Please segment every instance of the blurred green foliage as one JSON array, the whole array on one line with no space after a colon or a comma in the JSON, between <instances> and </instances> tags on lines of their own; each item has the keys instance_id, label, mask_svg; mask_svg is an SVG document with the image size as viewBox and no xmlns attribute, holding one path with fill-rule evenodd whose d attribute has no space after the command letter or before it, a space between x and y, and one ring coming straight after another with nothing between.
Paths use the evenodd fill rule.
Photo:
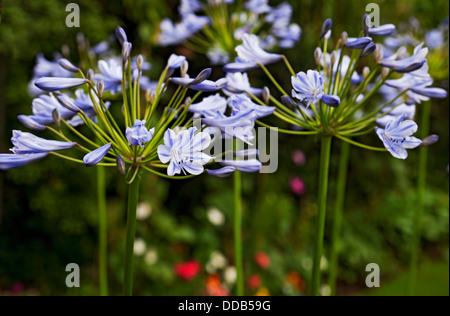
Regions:
<instances>
[{"instance_id":1,"label":"blurred green foliage","mask_svg":"<svg viewBox=\"0 0 450 316\"><path fill-rule=\"evenodd\" d=\"M97 227L95 170L67 163L55 158L49 158L36 164L19 169L0 173L0 292L19 282L41 294L94 295L98 293L97 258ZM77 63L76 34L82 32L93 45L110 37L116 25L122 25L133 43L134 52L141 52L150 57L155 76L172 51L188 55L193 74L205 67L205 59L181 47L161 48L154 46L155 34L163 16L175 17L178 1L138 0L108 1L4 0L2 22L0 29L0 152L8 151L11 130L21 128L16 118L19 114L30 113L31 98L27 91L36 55L42 52L48 59L64 45L68 45L73 59ZM182 182L171 182L147 176L141 191L142 201L151 204L152 214L148 219L138 222L137 237L145 240L147 251L136 258L136 273L135 295L204 295L208 274L205 268L212 252L221 251L232 266L233 260L232 237L233 203L232 196L232 179L216 179L204 177ZM245 175L244 180L244 252L246 277L256 273L262 277L262 286L272 295L303 295L302 287L293 287L287 277L294 271L307 283L311 268L313 223L316 207L315 203L319 145L315 138L299 138L280 135L279 172L271 175ZM340 292L347 295L364 287L365 265L378 261L386 275L393 276L406 270L412 231L412 215L416 201L415 186L418 153L413 151L406 162L396 160L385 154L362 151L354 148L351 156L340 266ZM367 2L380 3L382 23L406 23L414 15L425 29L433 29L448 16L448 1L358 1L303 0L291 1L294 8L294 19L303 29L301 43L286 53L296 70L304 70L313 65L313 53L323 20L329 17L334 20L334 36L345 30L352 35L358 34ZM449 161L448 100L433 101L432 132L441 136L441 141L430 149L429 175L423 231L424 254L448 267L449 209L449 189L447 168ZM110 293L121 294L124 239L126 186L115 169L108 173L108 234ZM191 259L197 259L203 267L200 275L191 282L183 281L174 274L174 264ZM70 2L79 3L81 12L81 29L70 29L65 26L65 5ZM81 266L81 289L67 289L64 282L66 275L65 266L73 261ZM332 170L330 188L330 211L333 204L339 143L333 145ZM289 178L299 175L305 182L308 192L299 198L290 189ZM206 212L212 207L220 209L226 221L222 226L212 225ZM271 258L271 266L265 271L254 262L254 253L264 251ZM292 151L299 149L306 153L307 163L300 168L291 159ZM283 67L272 66L271 70L289 86ZM435 69L447 69L438 84L448 89L448 64ZM214 68L214 76L222 77L221 68ZM246 293L252 295L258 292L247 287ZM371 134L367 143L378 141ZM275 119L269 118L267 122L277 124ZM331 229L332 211L327 229ZM223 277L223 269L216 271ZM271 0L271 5L282 2ZM147 256L151 249L152 259Z\"/></svg>"}]
</instances>

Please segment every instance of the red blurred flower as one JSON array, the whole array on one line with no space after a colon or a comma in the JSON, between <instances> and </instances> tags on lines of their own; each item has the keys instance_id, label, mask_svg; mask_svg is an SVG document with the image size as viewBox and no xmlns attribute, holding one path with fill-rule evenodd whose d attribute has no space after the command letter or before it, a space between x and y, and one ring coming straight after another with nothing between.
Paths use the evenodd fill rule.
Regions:
<instances>
[{"instance_id":1,"label":"red blurred flower","mask_svg":"<svg viewBox=\"0 0 450 316\"><path fill-rule=\"evenodd\" d=\"M271 263L270 258L267 254L261 251L259 251L255 253L254 258L255 262L263 269L265 269L269 268Z\"/></svg>"},{"instance_id":2,"label":"red blurred flower","mask_svg":"<svg viewBox=\"0 0 450 316\"><path fill-rule=\"evenodd\" d=\"M304 152L300 150L296 150L292 152L292 159L294 163L298 166L304 166L306 163L306 156Z\"/></svg>"},{"instance_id":3,"label":"red blurred flower","mask_svg":"<svg viewBox=\"0 0 450 316\"><path fill-rule=\"evenodd\" d=\"M254 290L258 289L261 285L261 277L257 274L253 274L255 275L251 275L248 280L248 284L251 289Z\"/></svg>"},{"instance_id":4,"label":"red blurred flower","mask_svg":"<svg viewBox=\"0 0 450 316\"><path fill-rule=\"evenodd\" d=\"M174 269L175 270L175 274L181 278L187 281L191 281L195 276L199 274L201 267L199 262L195 260L193 260L186 262L177 264Z\"/></svg>"},{"instance_id":5,"label":"red blurred flower","mask_svg":"<svg viewBox=\"0 0 450 316\"><path fill-rule=\"evenodd\" d=\"M11 294L14 295L20 295L24 293L25 289L25 288L24 284L20 282L17 282L13 284L11 288Z\"/></svg>"},{"instance_id":6,"label":"red blurred flower","mask_svg":"<svg viewBox=\"0 0 450 316\"><path fill-rule=\"evenodd\" d=\"M296 271L292 271L287 275L287 279L289 283L293 285L296 290L301 292L305 290L306 289L306 285L305 281L301 278L300 274Z\"/></svg>"},{"instance_id":7,"label":"red blurred flower","mask_svg":"<svg viewBox=\"0 0 450 316\"><path fill-rule=\"evenodd\" d=\"M306 192L306 186L302 179L298 177L294 177L290 179L290 186L293 193L299 196L301 196L305 194Z\"/></svg>"},{"instance_id":8,"label":"red blurred flower","mask_svg":"<svg viewBox=\"0 0 450 316\"><path fill-rule=\"evenodd\" d=\"M212 296L229 296L229 294L225 287L221 284L220 278L218 274L214 274L209 276L208 275L208 280L206 285L206 289L207 295Z\"/></svg>"}]
</instances>

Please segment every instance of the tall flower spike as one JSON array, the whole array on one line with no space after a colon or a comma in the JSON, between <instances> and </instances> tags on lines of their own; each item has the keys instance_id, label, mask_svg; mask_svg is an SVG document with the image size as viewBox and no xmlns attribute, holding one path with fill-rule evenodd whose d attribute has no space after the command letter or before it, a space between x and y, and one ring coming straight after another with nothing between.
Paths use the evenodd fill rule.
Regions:
<instances>
[{"instance_id":1,"label":"tall flower spike","mask_svg":"<svg viewBox=\"0 0 450 316\"><path fill-rule=\"evenodd\" d=\"M111 148L112 143L109 143L91 152L84 156L83 161L86 166L90 167L96 165L101 162L101 161L106 155Z\"/></svg>"}]
</instances>

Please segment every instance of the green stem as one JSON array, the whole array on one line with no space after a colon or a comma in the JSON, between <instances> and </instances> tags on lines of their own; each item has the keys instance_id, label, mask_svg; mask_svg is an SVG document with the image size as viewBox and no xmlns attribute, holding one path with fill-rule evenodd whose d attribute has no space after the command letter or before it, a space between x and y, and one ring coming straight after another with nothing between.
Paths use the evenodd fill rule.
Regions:
<instances>
[{"instance_id":1,"label":"green stem","mask_svg":"<svg viewBox=\"0 0 450 316\"><path fill-rule=\"evenodd\" d=\"M237 274L236 293L237 296L243 296L244 294L243 262L242 255L242 232L241 234L242 227L242 198L241 194L242 184L242 174L237 170L234 174L234 238L235 262Z\"/></svg>"},{"instance_id":2,"label":"green stem","mask_svg":"<svg viewBox=\"0 0 450 316\"><path fill-rule=\"evenodd\" d=\"M108 288L107 265L107 215L106 202L105 179L105 167L99 166L97 168L97 184L99 220L99 273L100 295L103 296L108 296Z\"/></svg>"},{"instance_id":3,"label":"green stem","mask_svg":"<svg viewBox=\"0 0 450 316\"><path fill-rule=\"evenodd\" d=\"M124 283L124 296L132 296L133 272L134 250L134 246L136 227L136 217L137 207L139 195L139 189L140 179L139 174L134 181L129 185L128 194L128 206L127 217L126 240L125 260Z\"/></svg>"},{"instance_id":4,"label":"green stem","mask_svg":"<svg viewBox=\"0 0 450 316\"><path fill-rule=\"evenodd\" d=\"M316 221L316 235L314 256L312 278L312 296L320 296L321 274L321 262L323 250L323 243L325 228L326 212L328 181L330 157L331 152L332 136L323 135L322 138L319 179L318 200L318 217Z\"/></svg>"},{"instance_id":5,"label":"green stem","mask_svg":"<svg viewBox=\"0 0 450 316\"><path fill-rule=\"evenodd\" d=\"M418 194L417 206L414 215L414 225L411 256L410 259L410 272L408 290L409 295L415 295L417 283L421 245L422 218L424 211L424 200L426 188L426 176L428 160L428 147L421 147L420 151L417 188ZM421 137L422 139L428 136L430 129L430 124L431 106L430 102L426 102L422 105L421 132Z\"/></svg>"},{"instance_id":6,"label":"green stem","mask_svg":"<svg viewBox=\"0 0 450 316\"><path fill-rule=\"evenodd\" d=\"M330 262L330 268L329 283L331 291L331 296L336 296L336 288L338 272L338 263L340 248L340 239L341 235L343 218L345 198L350 151L350 144L342 140L341 145L340 159L337 182L336 201L333 224L332 231Z\"/></svg>"}]
</instances>

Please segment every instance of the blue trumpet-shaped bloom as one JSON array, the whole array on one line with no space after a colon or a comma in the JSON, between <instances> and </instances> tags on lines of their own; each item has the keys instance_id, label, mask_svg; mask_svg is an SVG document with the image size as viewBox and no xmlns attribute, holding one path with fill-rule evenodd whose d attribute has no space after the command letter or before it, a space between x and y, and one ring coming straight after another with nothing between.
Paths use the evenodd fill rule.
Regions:
<instances>
[{"instance_id":1,"label":"blue trumpet-shaped bloom","mask_svg":"<svg viewBox=\"0 0 450 316\"><path fill-rule=\"evenodd\" d=\"M200 115L204 117L214 117L219 113L224 114L227 108L227 100L219 94L215 94L217 95L207 97L203 99L203 101L199 103L193 104L189 107L189 111L196 114Z\"/></svg>"},{"instance_id":2,"label":"blue trumpet-shaped bloom","mask_svg":"<svg viewBox=\"0 0 450 316\"><path fill-rule=\"evenodd\" d=\"M368 33L368 35L373 36L386 36L390 35L395 32L396 28L394 24L386 24L378 27L375 27L369 28Z\"/></svg>"},{"instance_id":3,"label":"blue trumpet-shaped bloom","mask_svg":"<svg viewBox=\"0 0 450 316\"><path fill-rule=\"evenodd\" d=\"M11 140L14 146L11 150L13 153L21 155L25 154L40 153L63 150L72 148L75 143L62 141L48 140L38 137L32 134L16 130L13 130L13 136Z\"/></svg>"},{"instance_id":4,"label":"blue trumpet-shaped bloom","mask_svg":"<svg viewBox=\"0 0 450 316\"><path fill-rule=\"evenodd\" d=\"M226 160L219 162L223 165L226 166L230 166L235 168L239 171L241 171L247 173L252 173L259 172L262 166L262 164L259 160L255 159L252 159L248 160Z\"/></svg>"},{"instance_id":5,"label":"blue trumpet-shaped bloom","mask_svg":"<svg viewBox=\"0 0 450 316\"><path fill-rule=\"evenodd\" d=\"M394 60L390 58L385 59L380 62L381 66L389 68L394 70L400 73L407 73L415 71L421 68L426 62L426 57L428 53L428 48L423 48L423 43L416 47L412 56L398 60Z\"/></svg>"},{"instance_id":6,"label":"blue trumpet-shaped bloom","mask_svg":"<svg viewBox=\"0 0 450 316\"><path fill-rule=\"evenodd\" d=\"M236 94L240 94L248 92L256 96L260 96L263 91L262 89L252 88L249 81L248 74L244 73L237 72L235 73L229 73L226 75L227 83L223 90L224 93L229 96Z\"/></svg>"},{"instance_id":7,"label":"blue trumpet-shaped bloom","mask_svg":"<svg viewBox=\"0 0 450 316\"><path fill-rule=\"evenodd\" d=\"M72 72L65 69L57 62L53 62L48 60L41 54L39 54L36 59L36 64L33 71L34 78L49 77L70 77L74 74Z\"/></svg>"},{"instance_id":8,"label":"blue trumpet-shaped bloom","mask_svg":"<svg viewBox=\"0 0 450 316\"><path fill-rule=\"evenodd\" d=\"M235 95L230 98L229 103L232 108L232 115L236 115L243 112L253 111L256 119L271 115L275 111L275 107L263 106L258 105L253 102L247 95L242 94L240 95Z\"/></svg>"},{"instance_id":9,"label":"blue trumpet-shaped bloom","mask_svg":"<svg viewBox=\"0 0 450 316\"><path fill-rule=\"evenodd\" d=\"M154 135L154 128L150 130L147 129L145 125L147 121L143 120L135 120L135 125L132 127L127 127L126 132L126 137L131 147L132 146L139 146L143 148L145 144L151 141Z\"/></svg>"},{"instance_id":10,"label":"blue trumpet-shaped bloom","mask_svg":"<svg viewBox=\"0 0 450 316\"><path fill-rule=\"evenodd\" d=\"M109 143L91 152L84 156L83 161L85 165L89 167L92 166L97 165L106 155L111 148L111 143Z\"/></svg>"},{"instance_id":11,"label":"blue trumpet-shaped bloom","mask_svg":"<svg viewBox=\"0 0 450 316\"><path fill-rule=\"evenodd\" d=\"M74 112L69 110L62 106L56 97L52 94L48 95L42 95L38 98L33 99L32 104L32 109L33 115L29 116L32 120L38 123L44 125L50 125L54 123L53 112L55 109L59 112L61 119L67 119L72 117L76 114Z\"/></svg>"},{"instance_id":12,"label":"blue trumpet-shaped bloom","mask_svg":"<svg viewBox=\"0 0 450 316\"><path fill-rule=\"evenodd\" d=\"M268 4L268 0L248 0L245 4L245 8L256 14L262 14L270 12L272 9Z\"/></svg>"},{"instance_id":13,"label":"blue trumpet-shaped bloom","mask_svg":"<svg viewBox=\"0 0 450 316\"><path fill-rule=\"evenodd\" d=\"M175 84L183 86L189 86L189 90L190 89L197 91L208 92L212 92L223 89L226 85L227 84L227 80L225 79L221 79L215 82L208 80L206 80L198 84L196 84L192 85L195 79L187 78L171 78L172 82Z\"/></svg>"},{"instance_id":14,"label":"blue trumpet-shaped bloom","mask_svg":"<svg viewBox=\"0 0 450 316\"><path fill-rule=\"evenodd\" d=\"M0 170L8 170L24 166L41 159L45 158L47 155L47 153L38 153L34 154L27 154L23 155L15 154L0 154Z\"/></svg>"},{"instance_id":15,"label":"blue trumpet-shaped bloom","mask_svg":"<svg viewBox=\"0 0 450 316\"><path fill-rule=\"evenodd\" d=\"M308 106L316 104L321 100L324 94L323 87L323 80L321 76L318 71L314 70L308 70L307 73L302 72L298 73L296 77L292 77L292 83L293 87L292 96L298 99L303 102Z\"/></svg>"},{"instance_id":16,"label":"blue trumpet-shaped bloom","mask_svg":"<svg viewBox=\"0 0 450 316\"><path fill-rule=\"evenodd\" d=\"M117 58L111 58L107 60L100 60L98 63L98 67L101 73L95 75L96 82L97 81L103 80L104 84L104 91L109 91L113 94L119 93L122 89L122 64Z\"/></svg>"},{"instance_id":17,"label":"blue trumpet-shaped bloom","mask_svg":"<svg viewBox=\"0 0 450 316\"><path fill-rule=\"evenodd\" d=\"M208 174L209 175L220 178L223 178L231 176L237 169L235 167L229 166L227 166L220 169L214 170L206 170L206 171Z\"/></svg>"},{"instance_id":18,"label":"blue trumpet-shaped bloom","mask_svg":"<svg viewBox=\"0 0 450 316\"><path fill-rule=\"evenodd\" d=\"M364 49L368 44L372 43L372 38L368 37L354 38L349 37L347 40L347 43L345 44L348 48L357 49Z\"/></svg>"},{"instance_id":19,"label":"blue trumpet-shaped bloom","mask_svg":"<svg viewBox=\"0 0 450 316\"><path fill-rule=\"evenodd\" d=\"M414 119L416 112L416 105L410 105L403 103L396 106L388 107L382 110L383 112L384 113L389 112L389 113L382 117L376 120L376 123L380 126L381 126L385 127L386 125L400 116L404 115L404 118L410 120Z\"/></svg>"},{"instance_id":20,"label":"blue trumpet-shaped bloom","mask_svg":"<svg viewBox=\"0 0 450 316\"><path fill-rule=\"evenodd\" d=\"M404 121L405 115L403 115L396 118L388 123L385 129L377 128L376 132L386 148L395 158L401 159L405 159L409 156L406 149L412 149L417 147L421 145L422 141L420 139L410 136L417 131L418 127L416 123L412 120L408 120Z\"/></svg>"},{"instance_id":21,"label":"blue trumpet-shaped bloom","mask_svg":"<svg viewBox=\"0 0 450 316\"><path fill-rule=\"evenodd\" d=\"M256 35L250 34L244 34L243 39L243 44L236 47L236 51L238 55L235 63L228 64L223 68L227 72L245 72L246 70L258 67L258 64L262 64L265 65L279 61L282 57L281 55L277 54L268 53L262 49L260 43L260 39Z\"/></svg>"},{"instance_id":22,"label":"blue trumpet-shaped bloom","mask_svg":"<svg viewBox=\"0 0 450 316\"><path fill-rule=\"evenodd\" d=\"M19 115L18 118L22 125L32 130L40 131L45 130L46 126L39 123L35 121L32 117L24 115Z\"/></svg>"},{"instance_id":23,"label":"blue trumpet-shaped bloom","mask_svg":"<svg viewBox=\"0 0 450 316\"><path fill-rule=\"evenodd\" d=\"M35 80L35 86L42 90L50 92L68 89L75 87L81 86L87 82L87 80L82 78L73 78L43 77Z\"/></svg>"},{"instance_id":24,"label":"blue trumpet-shaped bloom","mask_svg":"<svg viewBox=\"0 0 450 316\"><path fill-rule=\"evenodd\" d=\"M210 146L211 138L209 134L204 132L200 132L196 133L197 128L193 127L189 129L177 133L169 128L165 133L164 138L164 144L158 147L158 154L160 161L164 164L170 163L166 173L170 176L174 176L183 172L185 174L187 173L197 175L203 173L205 164L211 161L213 158L202 152L204 150Z\"/></svg>"}]
</instances>

